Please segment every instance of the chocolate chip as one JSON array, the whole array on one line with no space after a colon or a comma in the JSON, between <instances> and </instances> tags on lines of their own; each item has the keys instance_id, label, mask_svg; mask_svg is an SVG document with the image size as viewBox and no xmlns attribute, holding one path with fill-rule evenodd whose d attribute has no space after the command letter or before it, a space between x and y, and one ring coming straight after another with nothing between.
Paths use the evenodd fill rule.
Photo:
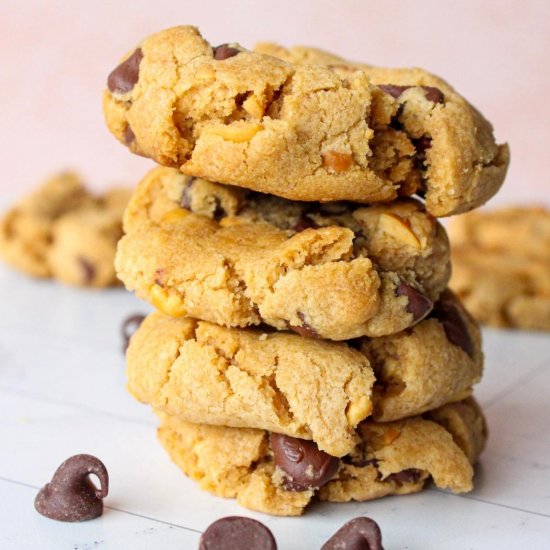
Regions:
<instances>
[{"instance_id":1,"label":"chocolate chip","mask_svg":"<svg viewBox=\"0 0 550 550\"><path fill-rule=\"evenodd\" d=\"M130 125L127 125L125 130L124 133L124 141L127 146L131 145L135 140L135 135Z\"/></svg>"},{"instance_id":2,"label":"chocolate chip","mask_svg":"<svg viewBox=\"0 0 550 550\"><path fill-rule=\"evenodd\" d=\"M428 135L424 135L419 138L412 141L415 147L419 153L423 153L428 149L431 147L431 143L432 141L431 137L427 136Z\"/></svg>"},{"instance_id":3,"label":"chocolate chip","mask_svg":"<svg viewBox=\"0 0 550 550\"><path fill-rule=\"evenodd\" d=\"M379 463L377 459L361 459L353 457L349 455L344 456L341 461L345 464L361 468L369 466L373 466L377 469Z\"/></svg>"},{"instance_id":4,"label":"chocolate chip","mask_svg":"<svg viewBox=\"0 0 550 550\"><path fill-rule=\"evenodd\" d=\"M386 84L382 84L377 86L386 93L395 98L399 98L402 93L412 86L405 86Z\"/></svg>"},{"instance_id":5,"label":"chocolate chip","mask_svg":"<svg viewBox=\"0 0 550 550\"><path fill-rule=\"evenodd\" d=\"M433 303L429 298L413 287L401 280L396 289L396 295L400 296L404 295L408 298L407 311L412 314L414 323L424 318L433 308Z\"/></svg>"},{"instance_id":6,"label":"chocolate chip","mask_svg":"<svg viewBox=\"0 0 550 550\"><path fill-rule=\"evenodd\" d=\"M99 517L103 511L103 500L108 494L109 477L105 466L100 460L93 456L85 454L80 454L71 457L62 463L55 473L50 483L46 484L38 493L35 500L35 509L41 514L51 519L70 522L85 521ZM90 473L98 477L100 485L99 489L93 484L89 477Z\"/></svg>"},{"instance_id":7,"label":"chocolate chip","mask_svg":"<svg viewBox=\"0 0 550 550\"><path fill-rule=\"evenodd\" d=\"M416 469L408 469L392 474L391 474L384 479L387 480L394 481L401 484L408 483L416 483L420 479L421 475L421 471Z\"/></svg>"},{"instance_id":8,"label":"chocolate chip","mask_svg":"<svg viewBox=\"0 0 550 550\"><path fill-rule=\"evenodd\" d=\"M421 86L425 93L426 99L435 103L444 103L444 95L441 90L435 87L429 86ZM411 88L412 86L407 86L387 84L377 85L381 89L386 93L397 99L400 97L402 93Z\"/></svg>"},{"instance_id":9,"label":"chocolate chip","mask_svg":"<svg viewBox=\"0 0 550 550\"><path fill-rule=\"evenodd\" d=\"M430 86L421 86L425 91L425 97L430 101L437 103L444 103L444 94L439 88Z\"/></svg>"},{"instance_id":10,"label":"chocolate chip","mask_svg":"<svg viewBox=\"0 0 550 550\"><path fill-rule=\"evenodd\" d=\"M126 318L123 323L121 327L121 332L123 340L123 353L127 350L131 336L136 332L145 318L145 315L141 314L135 314Z\"/></svg>"},{"instance_id":11,"label":"chocolate chip","mask_svg":"<svg viewBox=\"0 0 550 550\"><path fill-rule=\"evenodd\" d=\"M290 491L302 491L323 486L337 473L339 466L339 459L329 455L325 452L320 450L315 442L296 438L284 435L272 433L270 437L270 443L274 456L275 464L285 472L285 488Z\"/></svg>"},{"instance_id":12,"label":"chocolate chip","mask_svg":"<svg viewBox=\"0 0 550 550\"><path fill-rule=\"evenodd\" d=\"M345 524L322 546L321 550L383 550L381 532L377 523L372 519L365 517L359 517L349 521Z\"/></svg>"},{"instance_id":13,"label":"chocolate chip","mask_svg":"<svg viewBox=\"0 0 550 550\"><path fill-rule=\"evenodd\" d=\"M235 56L241 52L236 48L232 47L227 44L223 44L213 48L213 53L214 59L219 60L224 60L231 57Z\"/></svg>"},{"instance_id":14,"label":"chocolate chip","mask_svg":"<svg viewBox=\"0 0 550 550\"><path fill-rule=\"evenodd\" d=\"M300 336L308 338L319 338L319 335L315 329L305 322L305 317L302 312L298 312L297 315L300 319L302 321L302 325L298 326L293 325L289 325L289 329L299 334Z\"/></svg>"},{"instance_id":15,"label":"chocolate chip","mask_svg":"<svg viewBox=\"0 0 550 550\"><path fill-rule=\"evenodd\" d=\"M456 302L454 296L449 294L441 297L434 307L430 317L436 318L442 325L446 334L448 340L453 344L463 349L470 357L474 358L474 344L470 336L467 326L459 312L459 307Z\"/></svg>"},{"instance_id":16,"label":"chocolate chip","mask_svg":"<svg viewBox=\"0 0 550 550\"><path fill-rule=\"evenodd\" d=\"M310 218L306 216L303 216L290 228L297 233L309 228L318 228L319 226Z\"/></svg>"},{"instance_id":17,"label":"chocolate chip","mask_svg":"<svg viewBox=\"0 0 550 550\"><path fill-rule=\"evenodd\" d=\"M260 522L250 518L235 516L228 516L220 519L211 524L201 536L199 544L199 550L276 550L277 546L274 538L270 530Z\"/></svg>"},{"instance_id":18,"label":"chocolate chip","mask_svg":"<svg viewBox=\"0 0 550 550\"><path fill-rule=\"evenodd\" d=\"M139 78L139 69L143 54L140 47L133 52L134 53L119 65L109 74L107 83L110 91L114 93L124 94L132 90Z\"/></svg>"},{"instance_id":19,"label":"chocolate chip","mask_svg":"<svg viewBox=\"0 0 550 550\"><path fill-rule=\"evenodd\" d=\"M221 201L218 197L214 197L214 204L215 206L213 214L213 218L215 221L219 221L223 218L227 216L227 212L225 210L221 205Z\"/></svg>"},{"instance_id":20,"label":"chocolate chip","mask_svg":"<svg viewBox=\"0 0 550 550\"><path fill-rule=\"evenodd\" d=\"M79 256L77 259L82 270L83 274L83 281L85 285L90 284L93 280L95 276L96 272L95 268L91 262L87 259L85 257Z\"/></svg>"},{"instance_id":21,"label":"chocolate chip","mask_svg":"<svg viewBox=\"0 0 550 550\"><path fill-rule=\"evenodd\" d=\"M191 203L192 205L192 200L191 191L194 183L196 179L195 177L191 177L187 182L183 189L182 194L180 198L180 206L188 210L192 210Z\"/></svg>"}]
</instances>

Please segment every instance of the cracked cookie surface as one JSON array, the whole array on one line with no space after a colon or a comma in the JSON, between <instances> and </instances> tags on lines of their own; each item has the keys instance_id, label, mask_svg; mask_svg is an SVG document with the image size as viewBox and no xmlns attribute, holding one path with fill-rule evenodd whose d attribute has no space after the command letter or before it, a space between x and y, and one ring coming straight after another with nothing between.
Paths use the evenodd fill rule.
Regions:
<instances>
[{"instance_id":1,"label":"cracked cookie surface","mask_svg":"<svg viewBox=\"0 0 550 550\"><path fill-rule=\"evenodd\" d=\"M403 130L416 148L415 164L420 170L422 182L418 192L425 197L427 210L435 216L445 216L468 211L486 202L497 192L504 180L509 162L509 150L507 145L499 145L495 143L492 126L479 111L458 94L449 84L439 77L419 68L386 68L350 61L319 49L299 46L290 48L267 42L256 45L255 51L276 57L297 65L318 65L326 67L344 76L360 70L368 76L370 82L395 97L399 104L398 111L392 120L392 126Z\"/></svg>"},{"instance_id":2,"label":"cracked cookie surface","mask_svg":"<svg viewBox=\"0 0 550 550\"><path fill-rule=\"evenodd\" d=\"M314 204L294 202L182 175L176 169L158 168L149 173L137 189L124 215L125 236L119 244L116 262L118 276L128 288L166 313L175 316L187 315L227 326L247 326L265 323L282 330L290 328L304 335L340 340L366 335L379 336L398 332L417 322L427 315L447 283L450 273L448 242L444 228L413 199L366 207L349 203Z\"/></svg>"},{"instance_id":3,"label":"cracked cookie surface","mask_svg":"<svg viewBox=\"0 0 550 550\"><path fill-rule=\"evenodd\" d=\"M114 259L117 241L122 235L122 214L130 196L130 191L125 189L113 189L100 196L95 196L87 191L79 177L72 173L62 173L51 178L42 186L5 213L0 223L0 256L9 264L20 271L36 277L52 277L61 282L71 285L101 287L118 284L114 267Z\"/></svg>"},{"instance_id":4,"label":"cracked cookie surface","mask_svg":"<svg viewBox=\"0 0 550 550\"><path fill-rule=\"evenodd\" d=\"M304 490L292 490L281 464L273 450L269 435L266 431L194 424L161 414L158 435L161 442L175 463L204 489L220 496L237 499L238 503L247 508L275 515L294 516L302 514L308 503L315 498L331 502L366 501L393 494L408 494L420 491L430 476L437 487L450 489L454 492L466 492L472 489L473 465L483 449L487 435L484 417L472 398L445 406L424 415L389 423L363 422L359 428L360 439L355 448L340 460L335 473L319 487L314 486ZM288 441L295 446L300 444L299 440Z\"/></svg>"},{"instance_id":5,"label":"cracked cookie surface","mask_svg":"<svg viewBox=\"0 0 550 550\"><path fill-rule=\"evenodd\" d=\"M453 241L452 255L453 259L453 273L451 285L475 317L482 323L494 326L550 331L550 211L544 207L528 206L469 213L457 218L451 226Z\"/></svg>"},{"instance_id":6,"label":"cracked cookie surface","mask_svg":"<svg viewBox=\"0 0 550 550\"><path fill-rule=\"evenodd\" d=\"M302 338L293 334L247 329L230 329L191 319L174 319L157 312L149 316L132 337L127 354L128 389L136 398L158 410L191 422L263 429L315 441L321 449L333 455L343 455L350 451L357 439L355 428L359 422L371 415L378 421L389 421L419 414L447 403L465 398L480 379L483 361L479 329L450 297L436 304L432 316L412 328L393 336L355 341L353 345Z\"/></svg>"},{"instance_id":7,"label":"cracked cookie surface","mask_svg":"<svg viewBox=\"0 0 550 550\"><path fill-rule=\"evenodd\" d=\"M354 71L328 68L321 58L313 64L286 61L235 45L229 48L212 48L195 27L183 26L162 31L147 38L110 74L103 104L106 121L111 132L132 151L168 166L179 167L187 174L297 200L318 201L349 200L359 202L385 201L425 191L429 212L441 216L468 210L486 201L502 184L508 161L508 148L495 145L490 124L445 83L443 91L430 84L430 90L422 88L431 77L425 72L408 71L399 83L390 71L386 81L372 83L368 66L353 65ZM399 92L398 83L410 87Z\"/></svg>"}]
</instances>

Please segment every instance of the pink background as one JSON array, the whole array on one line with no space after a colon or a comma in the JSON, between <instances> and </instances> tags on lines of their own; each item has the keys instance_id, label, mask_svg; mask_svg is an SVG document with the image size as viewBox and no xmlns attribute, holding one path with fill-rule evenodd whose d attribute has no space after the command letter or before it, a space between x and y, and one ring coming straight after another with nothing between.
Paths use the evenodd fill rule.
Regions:
<instances>
[{"instance_id":1,"label":"pink background","mask_svg":"<svg viewBox=\"0 0 550 550\"><path fill-rule=\"evenodd\" d=\"M3 159L0 198L9 200L37 184L48 174L68 167L80 171L95 189L115 183L135 184L152 163L130 154L109 135L102 121L101 95L107 75L122 55L150 33L176 24L196 24L212 44L235 41L247 46L268 38L289 45L301 43L315 45L354 59L387 66L420 65L446 78L493 122L498 140L511 143L513 161L506 184L494 203L550 201L550 109L547 95L550 88L550 2L532 0L412 1L295 0L197 1L172 0L92 1L21 1L0 0L0 143Z\"/></svg>"}]
</instances>

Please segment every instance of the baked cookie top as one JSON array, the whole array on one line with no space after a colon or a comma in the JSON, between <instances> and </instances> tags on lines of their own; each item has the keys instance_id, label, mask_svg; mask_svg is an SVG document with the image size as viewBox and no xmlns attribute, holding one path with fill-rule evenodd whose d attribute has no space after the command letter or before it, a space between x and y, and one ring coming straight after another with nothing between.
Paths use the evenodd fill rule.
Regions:
<instances>
[{"instance_id":1,"label":"baked cookie top","mask_svg":"<svg viewBox=\"0 0 550 550\"><path fill-rule=\"evenodd\" d=\"M475 401L470 399L444 406L425 415L387 423L365 422L360 425L358 443L350 453L339 460L328 456L310 442L257 430L193 424L171 416L160 415L159 439L177 465L204 489L218 495L235 499L244 507L270 514L286 516L300 515L313 498L333 502L366 501L392 494L406 494L420 491L428 478L432 478L437 487L450 489L454 492L466 492L472 489L473 465L483 449L487 436L485 420Z\"/></svg>"},{"instance_id":2,"label":"baked cookie top","mask_svg":"<svg viewBox=\"0 0 550 550\"><path fill-rule=\"evenodd\" d=\"M480 322L499 327L519 328L550 331L550 211L544 207L524 206L477 212L458 217L451 226L453 241L453 275L451 284L473 314Z\"/></svg>"},{"instance_id":3,"label":"baked cookie top","mask_svg":"<svg viewBox=\"0 0 550 550\"><path fill-rule=\"evenodd\" d=\"M101 287L118 284L114 267L114 259L117 241L122 235L122 214L131 194L128 189L113 189L100 196L93 195L87 190L79 177L75 173L65 172L54 176L4 214L0 222L0 257L16 269L36 277L52 277L64 283L73 285Z\"/></svg>"},{"instance_id":4,"label":"baked cookie top","mask_svg":"<svg viewBox=\"0 0 550 550\"><path fill-rule=\"evenodd\" d=\"M362 338L350 344L320 341L287 333L225 328L205 322L188 319L176 319L156 313L149 316L132 337L127 354L128 388L135 397L161 411L192 422L264 429L314 441L329 454L340 456L350 451L356 441L356 428L359 422L370 416L379 421L389 421L416 415L470 395L474 384L480 380L483 362L479 330L454 299L447 295L434 309L430 317L412 328L397 335L374 339Z\"/></svg>"},{"instance_id":5,"label":"baked cookie top","mask_svg":"<svg viewBox=\"0 0 550 550\"><path fill-rule=\"evenodd\" d=\"M304 334L338 341L365 335L378 336L397 332L417 322L427 315L447 283L450 273L448 241L444 229L418 202L411 199L367 207L350 203L315 204L294 202L186 176L174 169L156 168L140 183L125 213L124 224L126 235L119 244L116 262L118 275L125 285L169 315L186 315L228 326L247 326L265 323L282 330L290 328Z\"/></svg>"},{"instance_id":6,"label":"baked cookie top","mask_svg":"<svg viewBox=\"0 0 550 550\"><path fill-rule=\"evenodd\" d=\"M446 83L421 70L377 70L365 65L355 64L327 55L294 56L291 50L264 47L262 51L249 51L236 44L212 47L193 26L180 26L149 36L110 74L103 104L106 122L113 135L133 151L166 166L179 167L184 173L296 200L311 201L349 200L363 203L392 200L401 195L425 194L428 211L439 217L472 209L489 199L502 185L508 162L508 147L495 144L490 124Z\"/></svg>"}]
</instances>

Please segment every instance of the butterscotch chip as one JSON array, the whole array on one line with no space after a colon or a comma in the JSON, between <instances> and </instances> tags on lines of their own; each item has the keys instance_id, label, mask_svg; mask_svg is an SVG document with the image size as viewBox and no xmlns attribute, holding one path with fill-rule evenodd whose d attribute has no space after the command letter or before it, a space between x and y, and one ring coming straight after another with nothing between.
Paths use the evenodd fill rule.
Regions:
<instances>
[{"instance_id":1,"label":"butterscotch chip","mask_svg":"<svg viewBox=\"0 0 550 550\"><path fill-rule=\"evenodd\" d=\"M159 32L143 40L138 49L110 75L103 105L108 128L123 144L129 124L135 136L130 149L167 166L180 168L183 173L295 200L308 201L348 200L365 203L388 201L426 189L427 210L433 215L442 216L466 211L487 201L501 186L508 164L508 148L495 142L490 124L445 82L427 72L414 69L383 69L346 61L318 51L264 46L250 52L236 44L212 47L193 26L181 26ZM415 147L430 138L431 148ZM257 125L261 116L261 130Z\"/></svg>"}]
</instances>

